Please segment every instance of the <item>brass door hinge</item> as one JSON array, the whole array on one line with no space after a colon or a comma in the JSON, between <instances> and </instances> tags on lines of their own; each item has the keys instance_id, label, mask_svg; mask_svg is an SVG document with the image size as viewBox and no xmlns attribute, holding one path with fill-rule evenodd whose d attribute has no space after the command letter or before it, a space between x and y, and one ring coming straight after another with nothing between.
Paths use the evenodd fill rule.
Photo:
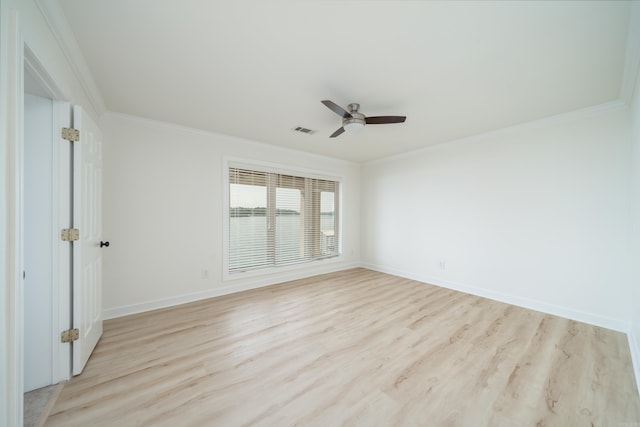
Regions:
<instances>
[{"instance_id":1,"label":"brass door hinge","mask_svg":"<svg viewBox=\"0 0 640 427\"><path fill-rule=\"evenodd\" d=\"M75 341L79 339L79 329L75 328L76 329L72 329L66 330L61 332L61 342L64 343L71 342Z\"/></svg>"},{"instance_id":2,"label":"brass door hinge","mask_svg":"<svg viewBox=\"0 0 640 427\"><path fill-rule=\"evenodd\" d=\"M64 241L75 241L79 240L79 229L75 229L73 228L71 229L62 229L61 232L61 240Z\"/></svg>"},{"instance_id":3,"label":"brass door hinge","mask_svg":"<svg viewBox=\"0 0 640 427\"><path fill-rule=\"evenodd\" d=\"M61 131L61 135L62 139L63 139L73 142L79 141L80 137L80 133L79 130L71 128L62 128Z\"/></svg>"}]
</instances>

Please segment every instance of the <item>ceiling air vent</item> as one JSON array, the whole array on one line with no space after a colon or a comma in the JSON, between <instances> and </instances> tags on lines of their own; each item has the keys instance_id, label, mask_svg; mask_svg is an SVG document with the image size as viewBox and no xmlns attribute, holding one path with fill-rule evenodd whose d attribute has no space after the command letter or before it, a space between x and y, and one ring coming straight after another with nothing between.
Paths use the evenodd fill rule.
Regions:
<instances>
[{"instance_id":1,"label":"ceiling air vent","mask_svg":"<svg viewBox=\"0 0 640 427\"><path fill-rule=\"evenodd\" d=\"M306 128L298 126L292 130L310 135L313 134L317 131Z\"/></svg>"}]
</instances>

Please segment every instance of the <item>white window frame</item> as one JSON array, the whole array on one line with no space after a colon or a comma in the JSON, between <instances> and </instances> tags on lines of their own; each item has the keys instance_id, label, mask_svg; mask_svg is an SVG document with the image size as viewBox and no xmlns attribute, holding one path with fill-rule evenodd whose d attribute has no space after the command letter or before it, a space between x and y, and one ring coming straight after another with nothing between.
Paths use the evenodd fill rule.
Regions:
<instances>
[{"instance_id":1,"label":"white window frame","mask_svg":"<svg viewBox=\"0 0 640 427\"><path fill-rule=\"evenodd\" d=\"M222 209L223 227L223 248L222 252L223 264L222 273L224 282L245 278L305 269L321 265L342 262L343 258L342 244L343 234L342 230L343 218L342 210L343 202L343 177L316 170L288 166L274 163L224 156L222 169L223 175ZM338 247L338 256L290 265L268 267L252 270L229 272L229 239L230 225L229 221L230 197L230 185L229 172L230 168L237 168L289 175L294 175L317 179L335 181L339 183L340 189L338 197L338 228L339 238L337 243Z\"/></svg>"}]
</instances>

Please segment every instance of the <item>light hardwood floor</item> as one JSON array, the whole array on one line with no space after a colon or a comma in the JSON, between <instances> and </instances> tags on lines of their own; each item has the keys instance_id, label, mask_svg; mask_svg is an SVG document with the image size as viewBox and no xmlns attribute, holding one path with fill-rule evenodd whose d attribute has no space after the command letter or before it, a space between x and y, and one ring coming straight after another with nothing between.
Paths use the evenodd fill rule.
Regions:
<instances>
[{"instance_id":1,"label":"light hardwood floor","mask_svg":"<svg viewBox=\"0 0 640 427\"><path fill-rule=\"evenodd\" d=\"M627 340L621 333L365 269L354 269L108 321L102 338L82 375L72 379L64 388L45 426L339 426L640 426L640 400L635 383Z\"/></svg>"}]
</instances>

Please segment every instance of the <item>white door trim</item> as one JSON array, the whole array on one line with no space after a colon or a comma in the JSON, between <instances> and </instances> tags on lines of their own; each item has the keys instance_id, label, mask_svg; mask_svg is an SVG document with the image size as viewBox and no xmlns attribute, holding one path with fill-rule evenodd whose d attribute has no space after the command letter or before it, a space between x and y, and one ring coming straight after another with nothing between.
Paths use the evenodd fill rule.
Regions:
<instances>
[{"instance_id":1,"label":"white door trim","mask_svg":"<svg viewBox=\"0 0 640 427\"><path fill-rule=\"evenodd\" d=\"M23 338L24 322L22 276L24 266L23 253L22 197L23 193L23 152L24 136L23 132L24 114L24 62L22 28L18 11L13 9L3 9L8 12L7 49L7 67L6 82L3 88L6 92L6 120L7 174L7 223L6 236L7 242L6 271L8 308L7 369L8 394L7 399L7 425L23 425L23 393L24 387Z\"/></svg>"},{"instance_id":2,"label":"white door trim","mask_svg":"<svg viewBox=\"0 0 640 427\"><path fill-rule=\"evenodd\" d=\"M25 70L30 72L33 77L34 77L51 99L56 100L62 100L66 98L49 73L26 43L25 42L23 55L24 59L24 64Z\"/></svg>"}]
</instances>

